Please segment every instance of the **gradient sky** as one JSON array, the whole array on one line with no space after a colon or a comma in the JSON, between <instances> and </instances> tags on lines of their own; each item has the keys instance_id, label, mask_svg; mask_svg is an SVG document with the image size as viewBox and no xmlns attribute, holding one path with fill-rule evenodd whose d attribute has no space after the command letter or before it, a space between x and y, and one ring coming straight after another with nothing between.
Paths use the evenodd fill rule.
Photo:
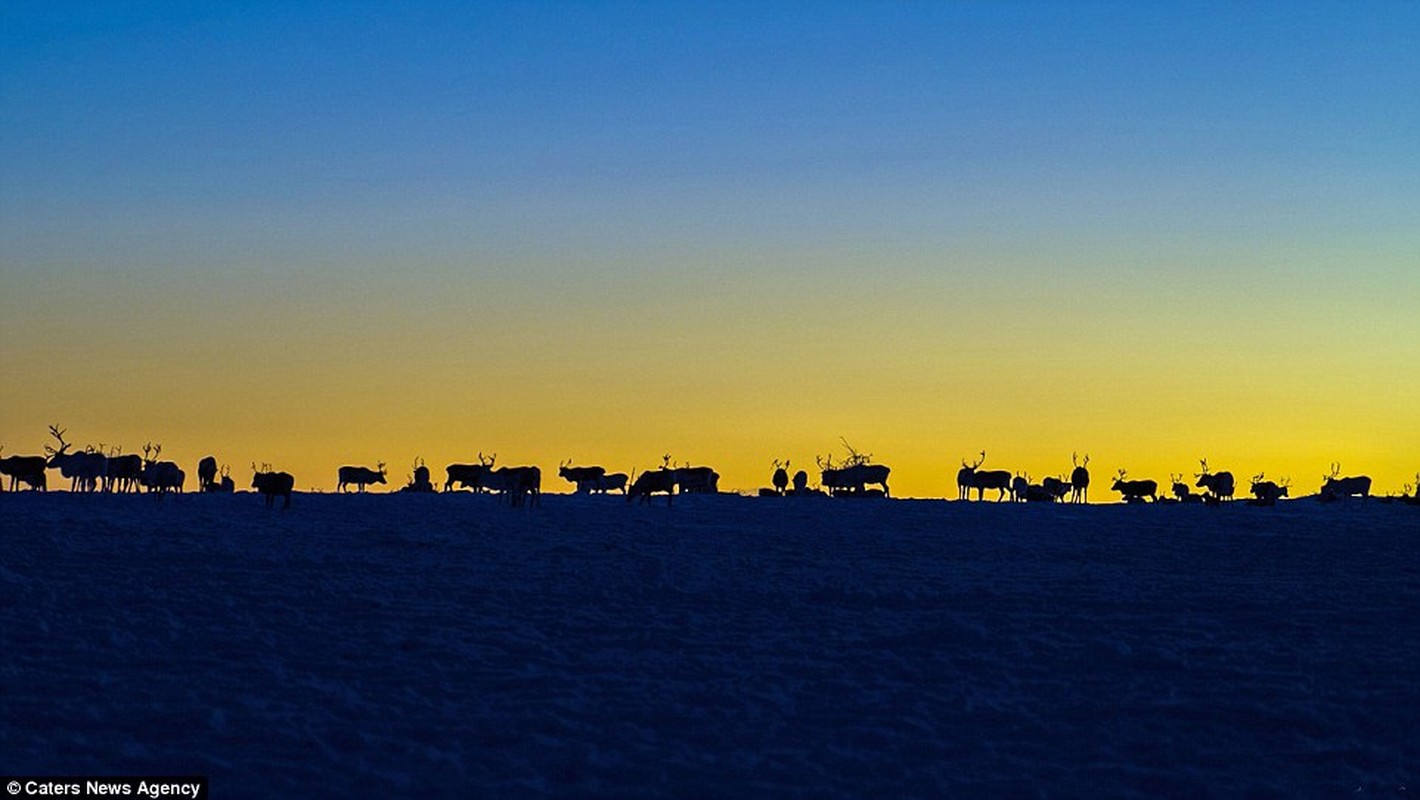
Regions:
<instances>
[{"instance_id":1,"label":"gradient sky","mask_svg":"<svg viewBox=\"0 0 1420 800\"><path fill-rule=\"evenodd\" d=\"M1216 469L1284 476L1311 492L1332 460L1397 492L1420 463L1420 3L285 3L5 2L0 8L0 436L5 454L37 452L55 422L78 444L159 442L191 472L212 451L246 484L252 460L295 472L298 487L333 488L337 466L387 461L398 484L417 455L435 468L485 452L544 467L546 489L562 490L554 468L565 457L629 472L673 459L717 466L728 489L766 486L775 457L806 467L846 439L892 468L895 494L952 497L958 462L985 448L989 466L1046 475L1068 470L1071 450L1090 451L1100 500L1115 469L1162 481L1207 457Z\"/></svg>"}]
</instances>

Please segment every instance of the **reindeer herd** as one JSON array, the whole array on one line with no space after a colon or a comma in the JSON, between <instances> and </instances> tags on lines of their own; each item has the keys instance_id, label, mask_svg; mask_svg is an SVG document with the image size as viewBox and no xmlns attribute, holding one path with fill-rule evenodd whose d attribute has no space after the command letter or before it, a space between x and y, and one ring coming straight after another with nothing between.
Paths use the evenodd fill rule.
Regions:
<instances>
[{"instance_id":1,"label":"reindeer herd","mask_svg":"<svg viewBox=\"0 0 1420 800\"><path fill-rule=\"evenodd\" d=\"M74 492L184 492L186 475L176 462L161 460L162 444L144 444L142 457L100 444L76 452L65 438L67 430L54 425L48 427L55 444L45 446L45 456L0 456L0 490L7 475L11 492L23 485L40 492L48 488L47 470L57 469ZM982 500L992 491L996 501L1088 503L1090 455L1071 454L1072 470L1034 482L1027 473L983 468L987 455L984 449L971 464L964 459L957 474L958 500ZM708 466L674 465L666 453L659 468L636 474L610 473L600 466L574 466L570 459L559 464L558 475L582 494L622 493L628 501L649 502L655 494L665 494L668 506L676 493L718 493L720 474ZM890 469L844 442L849 454L835 464L832 455L815 457L820 479L819 487L809 488L809 474L801 469L790 475L790 460L774 460L770 488L759 489L760 496L793 496L888 497ZM494 494L512 507L539 506L542 474L538 466L496 466L497 453L487 457L480 451L477 463L452 463L445 468L444 492L463 490ZM1204 458L1191 487L1182 473L1170 475L1170 493L1163 495L1154 479L1130 480L1125 469L1119 469L1111 487L1126 502L1222 504L1233 500L1237 486L1231 471L1212 471ZM271 507L279 497L288 509L296 480L291 474L252 463L252 486ZM1317 495L1323 502L1370 494L1372 480L1367 476L1340 477L1340 463L1333 463ZM337 470L337 491L364 493L371 484L388 484L386 464L380 461L375 469L344 465ZM196 466L198 492L235 492L230 466L208 455ZM1289 496L1290 480L1270 481L1261 472L1251 477L1248 503L1269 506ZM410 479L400 492L438 492L422 459L416 459ZM1420 476L1405 488L1406 502L1420 503Z\"/></svg>"}]
</instances>

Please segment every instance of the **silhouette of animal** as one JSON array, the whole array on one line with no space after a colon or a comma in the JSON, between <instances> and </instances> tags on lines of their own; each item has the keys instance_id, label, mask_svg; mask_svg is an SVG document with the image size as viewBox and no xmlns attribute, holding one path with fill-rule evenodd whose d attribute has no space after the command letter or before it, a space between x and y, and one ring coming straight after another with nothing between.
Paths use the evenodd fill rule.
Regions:
<instances>
[{"instance_id":1,"label":"silhouette of animal","mask_svg":"<svg viewBox=\"0 0 1420 800\"><path fill-rule=\"evenodd\" d=\"M863 493L868 485L881 486L883 496L890 496L888 484L890 469L887 465L860 463L850 463L846 466L834 468L830 462L820 462L821 470L821 484L831 495Z\"/></svg>"},{"instance_id":2,"label":"silhouette of animal","mask_svg":"<svg viewBox=\"0 0 1420 800\"><path fill-rule=\"evenodd\" d=\"M57 425L50 425L49 430L59 443L58 449L46 445L45 451L49 458L46 466L59 469L62 476L71 480L70 491L96 491L107 470L107 459L103 454L90 451L75 453L69 453L68 448L73 444L64 441L63 437L67 429L60 430Z\"/></svg>"},{"instance_id":3,"label":"silhouette of animal","mask_svg":"<svg viewBox=\"0 0 1420 800\"><path fill-rule=\"evenodd\" d=\"M216 480L218 472L218 465L214 456L209 455L200 461L197 470L197 474L199 481L199 490L202 492L210 492L216 490Z\"/></svg>"},{"instance_id":4,"label":"silhouette of animal","mask_svg":"<svg viewBox=\"0 0 1420 800\"><path fill-rule=\"evenodd\" d=\"M718 482L720 475L710 467L704 466L693 467L687 466L675 469L675 479L681 493L696 494L714 494L718 492Z\"/></svg>"},{"instance_id":5,"label":"silhouette of animal","mask_svg":"<svg viewBox=\"0 0 1420 800\"><path fill-rule=\"evenodd\" d=\"M975 472L985 460L985 451L982 451L979 459L969 466L963 458L961 468L958 472L957 477L959 492L958 500L969 500L970 490L975 487Z\"/></svg>"},{"instance_id":6,"label":"silhouette of animal","mask_svg":"<svg viewBox=\"0 0 1420 800\"><path fill-rule=\"evenodd\" d=\"M401 488L400 492L427 493L432 493L436 490L430 480L430 471L421 457L416 457L412 465L413 473L407 485Z\"/></svg>"},{"instance_id":7,"label":"silhouette of animal","mask_svg":"<svg viewBox=\"0 0 1420 800\"><path fill-rule=\"evenodd\" d=\"M1171 474L1171 481L1172 485L1171 490L1179 503L1202 503L1202 496L1192 492L1190 487L1183 480L1183 475L1179 474L1175 475Z\"/></svg>"},{"instance_id":8,"label":"silhouette of animal","mask_svg":"<svg viewBox=\"0 0 1420 800\"><path fill-rule=\"evenodd\" d=\"M373 470L358 466L341 466L338 471L338 491L344 492L347 485L355 485L360 493L365 492L367 485L373 483L386 484L386 473L385 462L377 462L377 469Z\"/></svg>"},{"instance_id":9,"label":"silhouette of animal","mask_svg":"<svg viewBox=\"0 0 1420 800\"><path fill-rule=\"evenodd\" d=\"M536 508L540 503L541 470L535 466L521 466L519 467L501 467L486 474L482 480L484 486L505 496L508 500L510 507L519 507L526 504Z\"/></svg>"},{"instance_id":10,"label":"silhouette of animal","mask_svg":"<svg viewBox=\"0 0 1420 800\"><path fill-rule=\"evenodd\" d=\"M986 458L986 451L982 450L980 454L980 459L971 466L971 488L977 489L978 501L983 500L985 490L998 490L998 502L1004 500L1011 487L1012 475L1009 471L1003 470L981 471L979 468Z\"/></svg>"},{"instance_id":11,"label":"silhouette of animal","mask_svg":"<svg viewBox=\"0 0 1420 800\"><path fill-rule=\"evenodd\" d=\"M559 465L559 476L568 481L576 484L576 493L591 493L596 486L596 482L605 475L605 469L599 466L579 467L572 467L570 459L563 464Z\"/></svg>"},{"instance_id":12,"label":"silhouette of animal","mask_svg":"<svg viewBox=\"0 0 1420 800\"><path fill-rule=\"evenodd\" d=\"M793 491L796 496L800 496L807 493L808 473L804 470L796 471L792 479Z\"/></svg>"},{"instance_id":13,"label":"silhouette of animal","mask_svg":"<svg viewBox=\"0 0 1420 800\"><path fill-rule=\"evenodd\" d=\"M1278 499L1288 496L1289 482L1285 477L1280 485L1276 482L1263 480L1265 473L1260 473L1251 479L1250 490L1254 497L1254 502L1261 505L1275 505Z\"/></svg>"},{"instance_id":14,"label":"silhouette of animal","mask_svg":"<svg viewBox=\"0 0 1420 800\"><path fill-rule=\"evenodd\" d=\"M604 475L592 482L591 487L588 491L592 493L605 493L614 490L624 493L626 492L628 477L626 473L612 473Z\"/></svg>"},{"instance_id":15,"label":"silhouette of animal","mask_svg":"<svg viewBox=\"0 0 1420 800\"><path fill-rule=\"evenodd\" d=\"M1232 500L1234 493L1234 478L1231 472L1225 471L1214 474L1210 472L1206 459L1200 459L1202 473L1196 475L1197 479L1196 486L1207 490L1213 494L1216 500Z\"/></svg>"},{"instance_id":16,"label":"silhouette of animal","mask_svg":"<svg viewBox=\"0 0 1420 800\"><path fill-rule=\"evenodd\" d=\"M1372 482L1369 476L1338 477L1340 472L1340 462L1332 462L1330 475L1324 476L1324 483L1320 491L1321 500L1327 501L1357 495L1368 498Z\"/></svg>"},{"instance_id":17,"label":"silhouette of animal","mask_svg":"<svg viewBox=\"0 0 1420 800\"><path fill-rule=\"evenodd\" d=\"M230 468L227 464L222 466L220 481L213 491L224 493L234 493L235 489L235 485L233 480L230 476Z\"/></svg>"},{"instance_id":18,"label":"silhouette of animal","mask_svg":"<svg viewBox=\"0 0 1420 800\"><path fill-rule=\"evenodd\" d=\"M169 491L182 492L185 481L185 472L173 461L157 461L162 449L162 444L153 445L149 443L144 445L144 466L139 481L151 493L165 494Z\"/></svg>"},{"instance_id":19,"label":"silhouette of animal","mask_svg":"<svg viewBox=\"0 0 1420 800\"><path fill-rule=\"evenodd\" d=\"M47 478L46 474L47 460L44 456L31 456L11 455L0 460L0 475L9 476L10 480L9 488L12 492L22 483L34 490L43 491L47 489Z\"/></svg>"},{"instance_id":20,"label":"silhouette of animal","mask_svg":"<svg viewBox=\"0 0 1420 800\"><path fill-rule=\"evenodd\" d=\"M1030 487L1029 475L1022 473L1013 478L1010 490L1013 502L1026 502Z\"/></svg>"},{"instance_id":21,"label":"silhouette of animal","mask_svg":"<svg viewBox=\"0 0 1420 800\"><path fill-rule=\"evenodd\" d=\"M266 470L259 470L254 463L252 467L254 472L252 487L264 496L266 507L273 507L275 498L279 496L284 497L283 510L289 508L291 503L291 496L294 486L294 477L289 473L272 471L268 465Z\"/></svg>"},{"instance_id":22,"label":"silhouette of animal","mask_svg":"<svg viewBox=\"0 0 1420 800\"><path fill-rule=\"evenodd\" d=\"M1111 490L1121 493L1125 502L1139 502L1147 496L1151 501L1157 501L1157 483L1152 480L1126 480L1127 474L1125 470L1120 469Z\"/></svg>"},{"instance_id":23,"label":"silhouette of animal","mask_svg":"<svg viewBox=\"0 0 1420 800\"><path fill-rule=\"evenodd\" d=\"M1041 487L1052 502L1062 501L1066 495L1070 493L1073 485L1062 478L1050 477L1045 477L1042 482Z\"/></svg>"},{"instance_id":24,"label":"silhouette of animal","mask_svg":"<svg viewBox=\"0 0 1420 800\"><path fill-rule=\"evenodd\" d=\"M105 491L116 491L123 493L139 490L144 465L142 458L136 454L123 455L116 452L108 458L106 474L104 479Z\"/></svg>"},{"instance_id":25,"label":"silhouette of animal","mask_svg":"<svg viewBox=\"0 0 1420 800\"><path fill-rule=\"evenodd\" d=\"M775 469L773 473L771 482L776 492L781 495L785 494L787 488L789 484L789 476L787 470L791 463L787 460L782 463L776 459L774 462Z\"/></svg>"},{"instance_id":26,"label":"silhouette of animal","mask_svg":"<svg viewBox=\"0 0 1420 800\"><path fill-rule=\"evenodd\" d=\"M481 481L491 471L496 460L496 453L491 457L485 457L480 450L478 456L480 464L451 464L446 467L446 480L444 491L450 491L455 483L478 492L482 490Z\"/></svg>"},{"instance_id":27,"label":"silhouette of animal","mask_svg":"<svg viewBox=\"0 0 1420 800\"><path fill-rule=\"evenodd\" d=\"M1082 464L1077 461L1076 454L1072 452L1072 462L1073 468L1070 479L1071 493L1071 502L1078 503L1086 503L1090 479L1090 475L1087 468L1090 458L1086 453Z\"/></svg>"},{"instance_id":28,"label":"silhouette of animal","mask_svg":"<svg viewBox=\"0 0 1420 800\"><path fill-rule=\"evenodd\" d=\"M627 503L636 497L641 497L641 505L649 502L652 494L658 492L664 492L667 496L669 506L673 504L673 497L677 483L677 470L662 467L662 469L645 471L636 477L626 495Z\"/></svg>"}]
</instances>

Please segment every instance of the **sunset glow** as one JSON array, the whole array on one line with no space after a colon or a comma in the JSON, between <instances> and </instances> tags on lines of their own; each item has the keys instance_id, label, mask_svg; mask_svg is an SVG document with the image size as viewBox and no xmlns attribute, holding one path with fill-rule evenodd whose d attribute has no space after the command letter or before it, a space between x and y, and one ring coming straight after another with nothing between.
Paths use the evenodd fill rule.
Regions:
<instances>
[{"instance_id":1,"label":"sunset glow","mask_svg":"<svg viewBox=\"0 0 1420 800\"><path fill-rule=\"evenodd\" d=\"M339 465L388 463L394 489L421 456L441 479L443 465L497 452L498 464L539 464L547 491L571 490L554 472L566 458L629 473L672 460L715 466L730 491L766 486L776 458L815 474L814 456L845 454L841 438L892 468L893 495L954 498L957 466L985 449L989 466L1042 476L1069 472L1071 452L1090 453L1097 502L1117 469L1161 481L1208 463L1239 475L1290 476L1302 494L1315 491L1331 463L1374 477L1376 494L1397 492L1420 471L1420 27L1420 4L713 4L299 4L4 4L0 13L0 437L5 455L40 453L55 422L77 443L139 449L150 440L187 468L212 452L245 488L251 461L293 472L299 489L334 489Z\"/></svg>"}]
</instances>

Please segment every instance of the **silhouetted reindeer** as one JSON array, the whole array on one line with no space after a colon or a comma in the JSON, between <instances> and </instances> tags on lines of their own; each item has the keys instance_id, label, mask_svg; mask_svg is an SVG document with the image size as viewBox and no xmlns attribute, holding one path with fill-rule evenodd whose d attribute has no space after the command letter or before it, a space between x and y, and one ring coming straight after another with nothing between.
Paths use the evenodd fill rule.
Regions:
<instances>
[{"instance_id":1,"label":"silhouetted reindeer","mask_svg":"<svg viewBox=\"0 0 1420 800\"><path fill-rule=\"evenodd\" d=\"M235 485L233 480L230 476L230 465L223 464L220 475L221 477L219 482L213 491L221 493L234 493L235 489Z\"/></svg>"},{"instance_id":2,"label":"silhouetted reindeer","mask_svg":"<svg viewBox=\"0 0 1420 800\"><path fill-rule=\"evenodd\" d=\"M122 454L121 448L115 447L108 457L106 474L104 480L104 490L124 493L132 491L138 491L140 484L144 467L143 460L136 454Z\"/></svg>"},{"instance_id":3,"label":"silhouetted reindeer","mask_svg":"<svg viewBox=\"0 0 1420 800\"><path fill-rule=\"evenodd\" d=\"M1340 462L1332 462L1330 475L1324 476L1324 483L1320 491L1320 498L1324 503L1356 495L1363 497L1369 497L1372 481L1369 476L1359 476L1340 478Z\"/></svg>"},{"instance_id":4,"label":"silhouetted reindeer","mask_svg":"<svg viewBox=\"0 0 1420 800\"><path fill-rule=\"evenodd\" d=\"M776 492L780 495L784 495L789 484L789 476L787 470L791 462L787 460L782 463L777 459L773 461L775 468L773 473L771 482Z\"/></svg>"},{"instance_id":5,"label":"silhouetted reindeer","mask_svg":"<svg viewBox=\"0 0 1420 800\"><path fill-rule=\"evenodd\" d=\"M1183 474L1171 475L1171 481L1172 485L1171 490L1178 502L1183 503L1202 503L1202 495L1193 493L1191 489L1187 484L1183 482Z\"/></svg>"},{"instance_id":6,"label":"silhouetted reindeer","mask_svg":"<svg viewBox=\"0 0 1420 800\"><path fill-rule=\"evenodd\" d=\"M185 484L185 472L173 461L157 461L162 449L162 444L153 445L147 442L144 447L144 467L139 481L151 493L157 493L160 497L170 491L182 492Z\"/></svg>"},{"instance_id":7,"label":"silhouetted reindeer","mask_svg":"<svg viewBox=\"0 0 1420 800\"><path fill-rule=\"evenodd\" d=\"M1013 502L1026 502L1031 488L1029 475L1026 473L1018 473L1012 481L1010 490Z\"/></svg>"},{"instance_id":8,"label":"silhouetted reindeer","mask_svg":"<svg viewBox=\"0 0 1420 800\"><path fill-rule=\"evenodd\" d=\"M422 457L417 457L412 464L413 472L406 486L401 488L400 492L427 493L435 493L435 488L430 480L430 472Z\"/></svg>"},{"instance_id":9,"label":"silhouetted reindeer","mask_svg":"<svg viewBox=\"0 0 1420 800\"><path fill-rule=\"evenodd\" d=\"M478 456L480 464L451 464L446 467L446 482L444 488L445 493L450 491L456 483L463 487L479 492L483 488L481 484L484 477L490 473L496 460L496 453L490 458L485 458L480 450Z\"/></svg>"},{"instance_id":10,"label":"silhouetted reindeer","mask_svg":"<svg viewBox=\"0 0 1420 800\"><path fill-rule=\"evenodd\" d=\"M1196 486L1207 490L1212 493L1214 501L1229 501L1233 499L1235 487L1233 474L1228 471L1219 472L1214 474L1210 472L1206 459L1200 459L1202 472L1194 475L1197 479Z\"/></svg>"},{"instance_id":11,"label":"silhouetted reindeer","mask_svg":"<svg viewBox=\"0 0 1420 800\"><path fill-rule=\"evenodd\" d=\"M716 494L718 490L719 473L707 466L697 466L693 467L687 462L685 466L675 469L675 480L681 493L696 494Z\"/></svg>"},{"instance_id":12,"label":"silhouetted reindeer","mask_svg":"<svg viewBox=\"0 0 1420 800\"><path fill-rule=\"evenodd\" d=\"M1071 492L1072 488L1072 484L1064 479L1063 476L1058 478L1049 476L1042 480L1041 487L1051 502L1060 502L1064 500L1065 496Z\"/></svg>"},{"instance_id":13,"label":"silhouetted reindeer","mask_svg":"<svg viewBox=\"0 0 1420 800\"><path fill-rule=\"evenodd\" d=\"M385 462L377 462L377 470L372 470L359 466L341 466L338 471L338 491L344 492L347 485L355 485L360 493L365 493L367 485L373 483L386 484L386 475Z\"/></svg>"},{"instance_id":14,"label":"silhouetted reindeer","mask_svg":"<svg viewBox=\"0 0 1420 800\"><path fill-rule=\"evenodd\" d=\"M881 492L884 497L890 496L888 481L891 470L887 465L871 464L871 454L860 453L842 439L849 452L849 456L840 467L832 467L831 454L825 459L816 458L816 463L821 467L821 485L831 496L848 495L852 496L865 494L869 485L881 486Z\"/></svg>"},{"instance_id":15,"label":"silhouetted reindeer","mask_svg":"<svg viewBox=\"0 0 1420 800\"><path fill-rule=\"evenodd\" d=\"M969 467L970 473L969 479L970 487L977 490L978 501L984 500L984 492L989 489L999 491L997 502L1004 500L1010 489L1013 476L1009 471L1001 470L981 471L979 468L986 458L986 451L982 450L980 454L980 458ZM963 468L968 467L963 460ZM960 471L958 481L963 475Z\"/></svg>"},{"instance_id":16,"label":"silhouetted reindeer","mask_svg":"<svg viewBox=\"0 0 1420 800\"><path fill-rule=\"evenodd\" d=\"M520 507L526 504L530 507L537 507L540 503L540 494L541 472L538 466L522 466L518 467L502 467L485 474L482 479L482 485L501 494L508 499L510 507Z\"/></svg>"},{"instance_id":17,"label":"silhouetted reindeer","mask_svg":"<svg viewBox=\"0 0 1420 800\"><path fill-rule=\"evenodd\" d=\"M979 459L969 466L964 458L957 475L957 480L959 491L958 500L969 500L969 493L974 486L975 472L985 460L985 451L983 450Z\"/></svg>"},{"instance_id":18,"label":"silhouetted reindeer","mask_svg":"<svg viewBox=\"0 0 1420 800\"><path fill-rule=\"evenodd\" d=\"M254 472L252 487L263 495L266 507L273 507L275 498L279 496L284 497L283 511L290 507L292 493L294 486L294 478L290 473L273 471L271 464L264 464L260 471L253 462L252 467Z\"/></svg>"},{"instance_id":19,"label":"silhouetted reindeer","mask_svg":"<svg viewBox=\"0 0 1420 800\"><path fill-rule=\"evenodd\" d=\"M46 474L47 460L45 456L28 456L12 455L0 459L0 475L10 477L9 488L14 492L21 483L29 486L32 490L43 491L47 490L47 478Z\"/></svg>"},{"instance_id":20,"label":"silhouetted reindeer","mask_svg":"<svg viewBox=\"0 0 1420 800\"><path fill-rule=\"evenodd\" d=\"M47 467L59 469L62 476L71 480L71 491L96 491L107 470L107 457L102 453L95 453L91 449L84 452L72 453L67 452L72 443L65 442L63 437L67 429L60 430L57 425L49 425L49 431L59 443L58 449L47 445L44 450L49 457Z\"/></svg>"},{"instance_id":21,"label":"silhouetted reindeer","mask_svg":"<svg viewBox=\"0 0 1420 800\"><path fill-rule=\"evenodd\" d=\"M1129 503L1142 502L1145 497L1157 502L1157 483L1152 480L1126 480L1127 472L1123 469L1119 469L1117 477L1113 483L1112 490L1121 493L1124 502Z\"/></svg>"},{"instance_id":22,"label":"silhouetted reindeer","mask_svg":"<svg viewBox=\"0 0 1420 800\"><path fill-rule=\"evenodd\" d=\"M802 496L808 493L808 473L804 470L800 470L795 472L792 479L793 491L795 496Z\"/></svg>"},{"instance_id":23,"label":"silhouetted reindeer","mask_svg":"<svg viewBox=\"0 0 1420 800\"><path fill-rule=\"evenodd\" d=\"M631 502L635 498L640 497L640 504L648 504L653 493L664 492L667 496L667 507L673 506L673 498L677 483L677 470L669 468L670 455L666 454L663 458L663 467L656 470L649 470L636 477L626 495L627 502Z\"/></svg>"},{"instance_id":24,"label":"silhouetted reindeer","mask_svg":"<svg viewBox=\"0 0 1420 800\"><path fill-rule=\"evenodd\" d=\"M594 481L590 490L591 493L606 493L613 490L625 493L627 489L628 477L626 473L611 473L602 476Z\"/></svg>"},{"instance_id":25,"label":"silhouetted reindeer","mask_svg":"<svg viewBox=\"0 0 1420 800\"><path fill-rule=\"evenodd\" d=\"M598 486L598 481L605 476L605 469L600 466L576 467L570 466L573 461L569 460L559 465L559 476L564 479L575 484L577 493L592 493Z\"/></svg>"},{"instance_id":26,"label":"silhouetted reindeer","mask_svg":"<svg viewBox=\"0 0 1420 800\"><path fill-rule=\"evenodd\" d=\"M1091 457L1086 453L1082 464L1077 461L1076 453L1072 452L1072 462L1073 468L1070 479L1071 493L1071 503L1086 503L1090 479L1090 475L1087 466Z\"/></svg>"},{"instance_id":27,"label":"silhouetted reindeer","mask_svg":"<svg viewBox=\"0 0 1420 800\"><path fill-rule=\"evenodd\" d=\"M200 460L197 470L197 474L199 481L199 492L214 492L217 487L216 480L218 472L218 465L214 456L209 455Z\"/></svg>"},{"instance_id":28,"label":"silhouetted reindeer","mask_svg":"<svg viewBox=\"0 0 1420 800\"><path fill-rule=\"evenodd\" d=\"M1250 480L1250 491L1254 498L1251 502L1255 505L1270 506L1275 505L1278 499L1288 496L1289 480L1284 477L1280 486L1277 482L1263 480L1266 473L1259 473Z\"/></svg>"}]
</instances>

